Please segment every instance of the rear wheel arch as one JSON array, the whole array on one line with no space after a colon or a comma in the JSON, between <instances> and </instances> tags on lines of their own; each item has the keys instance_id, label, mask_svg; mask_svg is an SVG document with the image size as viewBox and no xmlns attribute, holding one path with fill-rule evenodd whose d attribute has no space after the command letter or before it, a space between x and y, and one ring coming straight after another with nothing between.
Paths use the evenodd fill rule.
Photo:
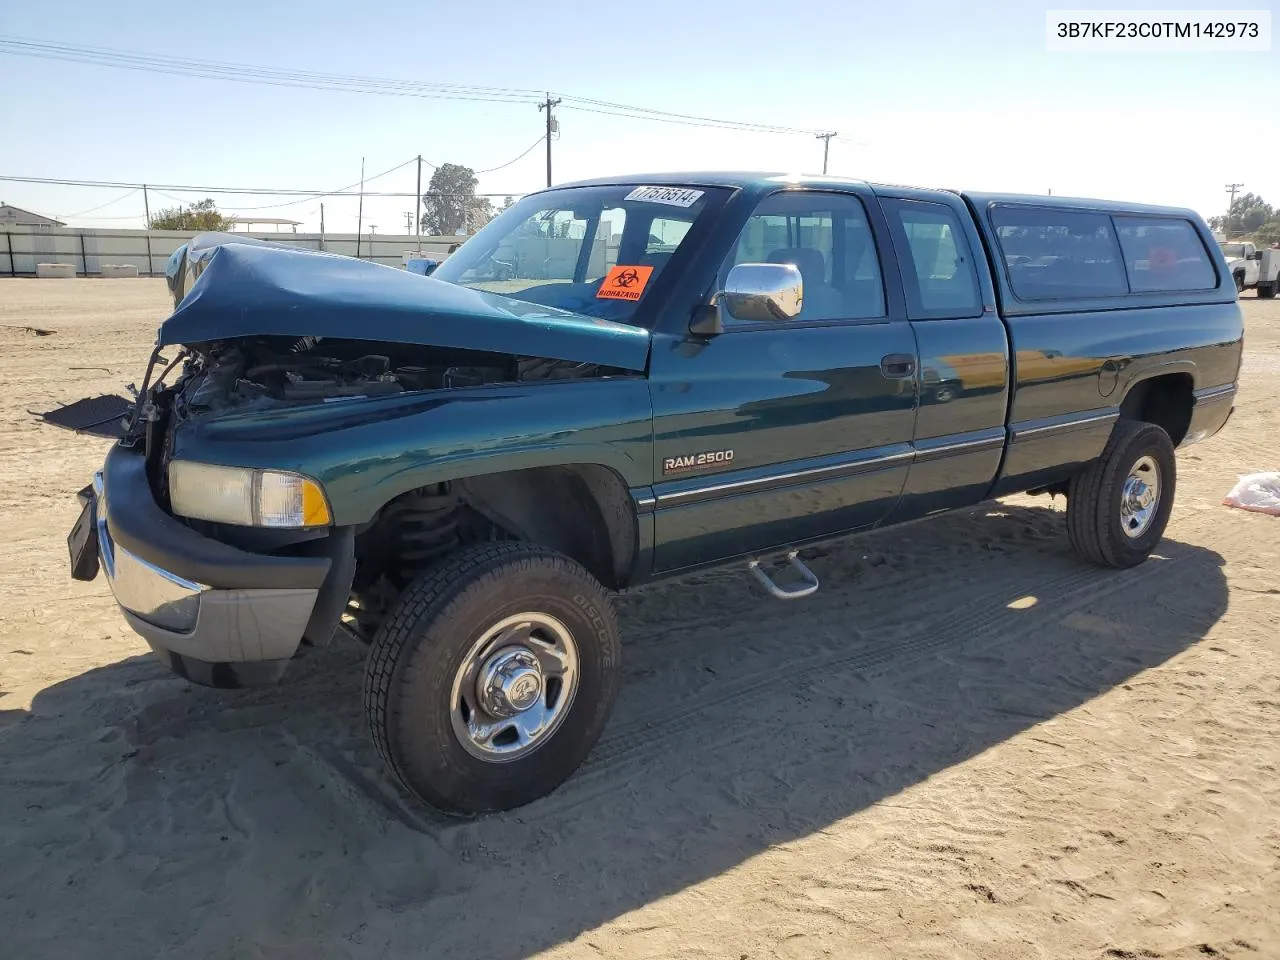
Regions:
<instances>
[{"instance_id":1,"label":"rear wheel arch","mask_svg":"<svg viewBox=\"0 0 1280 960\"><path fill-rule=\"evenodd\" d=\"M1160 425L1169 436L1175 447L1181 443L1189 430L1194 404L1194 376L1189 370L1154 372L1130 385L1120 405L1120 421L1143 421Z\"/></svg>"}]
</instances>

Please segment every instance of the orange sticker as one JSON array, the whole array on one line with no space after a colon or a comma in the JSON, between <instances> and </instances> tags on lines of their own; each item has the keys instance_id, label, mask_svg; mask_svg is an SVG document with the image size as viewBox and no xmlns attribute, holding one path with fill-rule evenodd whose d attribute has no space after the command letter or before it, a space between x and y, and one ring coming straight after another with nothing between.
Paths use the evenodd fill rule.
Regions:
<instances>
[{"instance_id":1,"label":"orange sticker","mask_svg":"<svg viewBox=\"0 0 1280 960\"><path fill-rule=\"evenodd\" d=\"M611 268L601 284L596 295L597 298L630 301L638 301L654 270L654 266L629 266L619 265Z\"/></svg>"}]
</instances>

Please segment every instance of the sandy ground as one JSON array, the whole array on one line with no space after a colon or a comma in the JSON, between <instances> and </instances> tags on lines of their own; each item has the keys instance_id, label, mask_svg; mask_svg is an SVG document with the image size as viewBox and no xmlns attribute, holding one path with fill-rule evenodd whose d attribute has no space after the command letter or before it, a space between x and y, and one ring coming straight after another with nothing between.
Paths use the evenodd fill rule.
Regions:
<instances>
[{"instance_id":1,"label":"sandy ground","mask_svg":"<svg viewBox=\"0 0 1280 960\"><path fill-rule=\"evenodd\" d=\"M0 515L6 535L0 570L0 956L7 958L531 958L1096 958L1280 957L1280 520L1219 505L1240 472L1280 467L1280 303L1245 298L1247 354L1237 412L1225 432L1180 454L1178 505L1158 559L1120 575L1083 566L1068 553L1061 500L1017 499L830 546L813 562L826 587L802 607L774 603L733 570L646 589L619 600L627 643L622 696L607 733L583 769L553 796L513 813L470 822L446 821L395 792L367 742L359 697L362 650L340 642L295 664L282 687L242 693L201 689L170 675L126 628L103 584L68 580L64 536L77 514L73 496L99 463L107 443L38 424L28 413L137 380L166 301L162 281L0 281Z\"/></svg>"}]
</instances>

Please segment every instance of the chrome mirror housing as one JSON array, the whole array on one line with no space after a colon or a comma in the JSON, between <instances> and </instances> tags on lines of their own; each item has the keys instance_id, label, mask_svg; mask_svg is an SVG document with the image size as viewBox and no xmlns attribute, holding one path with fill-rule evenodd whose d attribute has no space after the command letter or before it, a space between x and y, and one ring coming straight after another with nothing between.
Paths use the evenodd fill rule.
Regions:
<instances>
[{"instance_id":1,"label":"chrome mirror housing","mask_svg":"<svg viewBox=\"0 0 1280 960\"><path fill-rule=\"evenodd\" d=\"M746 321L783 321L793 319L800 313L803 305L803 280L799 269L793 264L745 263L734 266L729 272L724 289L719 296L719 304L734 318Z\"/></svg>"}]
</instances>

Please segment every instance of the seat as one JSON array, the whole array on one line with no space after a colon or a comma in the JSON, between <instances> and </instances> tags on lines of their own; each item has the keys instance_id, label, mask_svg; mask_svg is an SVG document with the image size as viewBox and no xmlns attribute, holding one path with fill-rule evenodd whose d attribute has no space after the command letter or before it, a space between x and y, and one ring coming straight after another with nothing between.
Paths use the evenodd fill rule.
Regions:
<instances>
[{"instance_id":1,"label":"seat","mask_svg":"<svg viewBox=\"0 0 1280 960\"><path fill-rule=\"evenodd\" d=\"M798 247L776 249L767 257L769 264L791 263L800 271L803 283L803 303L801 312L796 319L801 320L819 320L840 318L842 311L842 298L838 291L825 282L826 270L825 259L821 251L812 248Z\"/></svg>"}]
</instances>

